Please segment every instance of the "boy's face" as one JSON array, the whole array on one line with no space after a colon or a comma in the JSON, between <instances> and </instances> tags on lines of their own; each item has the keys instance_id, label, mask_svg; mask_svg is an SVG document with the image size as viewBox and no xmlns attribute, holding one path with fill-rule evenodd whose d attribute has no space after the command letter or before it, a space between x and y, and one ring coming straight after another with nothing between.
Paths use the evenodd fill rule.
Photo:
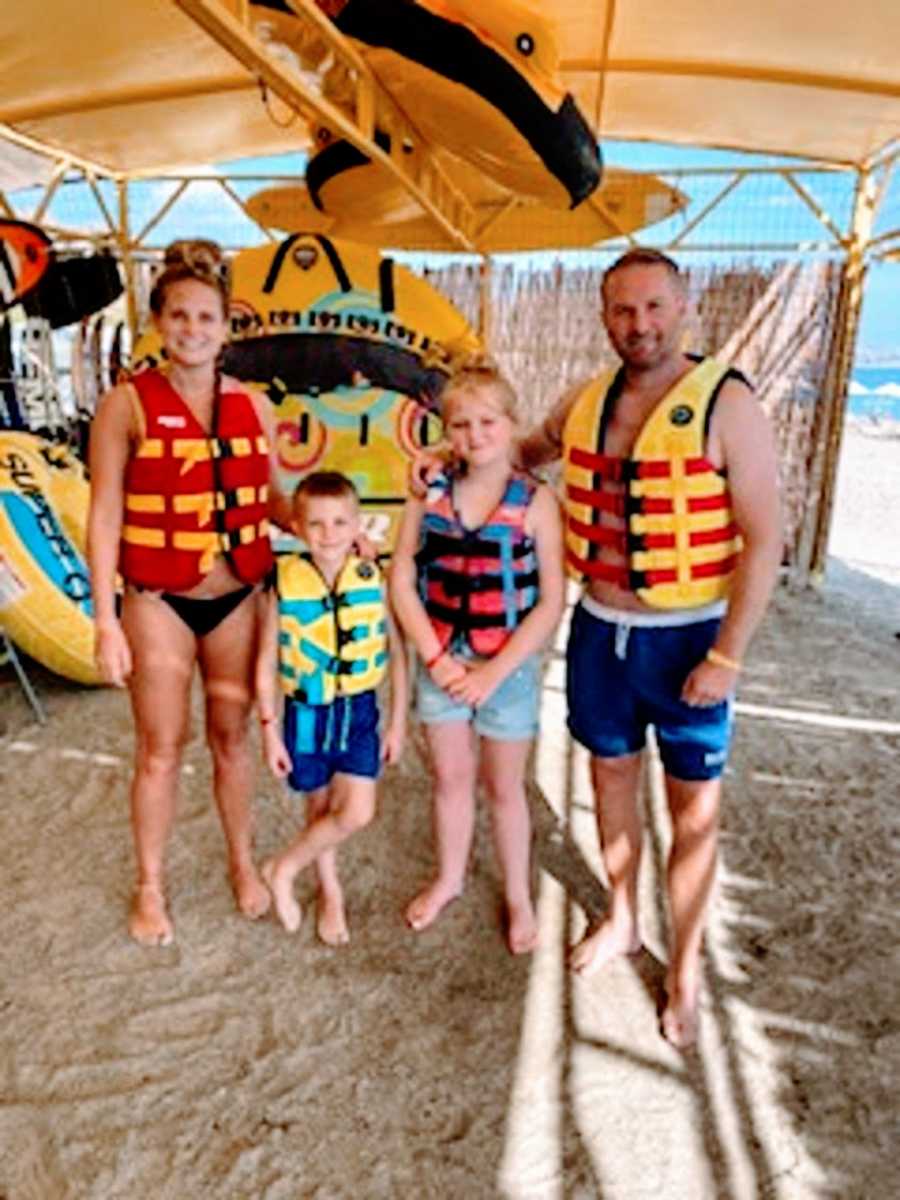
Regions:
<instances>
[{"instance_id":1,"label":"boy's face","mask_svg":"<svg viewBox=\"0 0 900 1200\"><path fill-rule=\"evenodd\" d=\"M357 503L349 497L304 497L296 508L293 524L294 532L305 541L315 562L319 565L328 567L341 566L351 551L360 529L360 515Z\"/></svg>"}]
</instances>

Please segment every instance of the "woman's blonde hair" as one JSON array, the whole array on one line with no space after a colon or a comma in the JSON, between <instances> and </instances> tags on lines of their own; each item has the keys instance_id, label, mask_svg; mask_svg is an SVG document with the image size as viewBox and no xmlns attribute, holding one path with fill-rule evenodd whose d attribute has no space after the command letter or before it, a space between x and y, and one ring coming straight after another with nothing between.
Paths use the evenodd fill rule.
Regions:
<instances>
[{"instance_id":1,"label":"woman's blonde hair","mask_svg":"<svg viewBox=\"0 0 900 1200\"><path fill-rule=\"evenodd\" d=\"M469 395L489 388L498 399L500 408L504 415L514 421L517 419L518 398L512 386L502 373L494 360L485 355L473 355L463 361L450 377L445 385L441 395L441 408L442 416L446 417L453 398Z\"/></svg>"},{"instance_id":2,"label":"woman's blonde hair","mask_svg":"<svg viewBox=\"0 0 900 1200\"><path fill-rule=\"evenodd\" d=\"M219 294L223 308L223 313L227 318L230 301L230 276L228 264L219 245L208 239L181 239L170 244L165 250L163 269L153 284L149 300L151 311L158 316L164 307L166 291L172 285L187 280L195 280L211 287Z\"/></svg>"}]
</instances>

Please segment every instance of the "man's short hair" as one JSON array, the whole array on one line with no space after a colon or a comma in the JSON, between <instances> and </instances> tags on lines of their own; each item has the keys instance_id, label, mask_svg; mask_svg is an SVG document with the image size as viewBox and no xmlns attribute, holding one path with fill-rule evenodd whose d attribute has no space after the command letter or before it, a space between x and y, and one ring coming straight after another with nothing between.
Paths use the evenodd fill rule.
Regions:
<instances>
[{"instance_id":1,"label":"man's short hair","mask_svg":"<svg viewBox=\"0 0 900 1200\"><path fill-rule=\"evenodd\" d=\"M305 476L297 485L293 494L293 501L295 509L308 499L322 497L348 499L358 506L359 502L359 494L353 482L339 471L318 471Z\"/></svg>"},{"instance_id":2,"label":"man's short hair","mask_svg":"<svg viewBox=\"0 0 900 1200\"><path fill-rule=\"evenodd\" d=\"M684 277L676 261L660 250L648 247L633 247L617 258L604 273L601 283L601 293L605 300L607 280L615 273L629 267L636 266L661 266L668 272L674 282L682 289L685 285Z\"/></svg>"}]
</instances>

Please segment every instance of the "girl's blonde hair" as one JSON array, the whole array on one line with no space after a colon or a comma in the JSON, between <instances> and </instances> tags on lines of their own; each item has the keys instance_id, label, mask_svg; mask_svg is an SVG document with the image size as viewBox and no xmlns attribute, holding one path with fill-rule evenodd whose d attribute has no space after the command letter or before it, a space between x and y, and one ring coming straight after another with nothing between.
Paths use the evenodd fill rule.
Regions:
<instances>
[{"instance_id":1,"label":"girl's blonde hair","mask_svg":"<svg viewBox=\"0 0 900 1200\"><path fill-rule=\"evenodd\" d=\"M473 394L489 388L498 399L500 408L504 415L514 421L517 419L518 398L512 386L499 369L495 361L485 355L473 355L466 359L453 373L445 385L441 397L441 415L446 418L453 399Z\"/></svg>"}]
</instances>

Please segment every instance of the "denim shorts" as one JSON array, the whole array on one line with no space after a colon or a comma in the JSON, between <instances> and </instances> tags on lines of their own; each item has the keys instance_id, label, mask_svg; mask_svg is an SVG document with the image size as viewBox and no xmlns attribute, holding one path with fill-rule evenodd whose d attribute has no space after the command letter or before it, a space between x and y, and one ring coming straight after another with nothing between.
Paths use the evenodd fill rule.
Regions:
<instances>
[{"instance_id":1,"label":"denim shorts","mask_svg":"<svg viewBox=\"0 0 900 1200\"><path fill-rule=\"evenodd\" d=\"M567 652L568 725L573 737L597 757L612 758L639 752L645 745L647 727L653 724L665 772L677 779L695 781L718 778L724 769L732 732L732 703L730 699L709 707L693 707L679 699L688 674L702 661L715 640L721 621L719 617L674 625L642 625L631 622L625 612L620 621L598 618L580 605L574 610Z\"/></svg>"},{"instance_id":2,"label":"denim shorts","mask_svg":"<svg viewBox=\"0 0 900 1200\"><path fill-rule=\"evenodd\" d=\"M283 736L292 761L292 769L287 781L292 790L308 793L325 787L337 773L375 779L379 776L381 762L379 728L379 714L375 690L371 690L353 696L336 698L330 705L309 705L289 698L285 704Z\"/></svg>"},{"instance_id":3,"label":"denim shorts","mask_svg":"<svg viewBox=\"0 0 900 1200\"><path fill-rule=\"evenodd\" d=\"M533 738L537 734L540 702L540 678L541 666L539 656L532 655L502 681L482 705L474 707L459 702L435 684L424 667L420 664L417 677L417 715L423 724L458 722L471 723L480 736L502 741L515 741Z\"/></svg>"}]
</instances>

